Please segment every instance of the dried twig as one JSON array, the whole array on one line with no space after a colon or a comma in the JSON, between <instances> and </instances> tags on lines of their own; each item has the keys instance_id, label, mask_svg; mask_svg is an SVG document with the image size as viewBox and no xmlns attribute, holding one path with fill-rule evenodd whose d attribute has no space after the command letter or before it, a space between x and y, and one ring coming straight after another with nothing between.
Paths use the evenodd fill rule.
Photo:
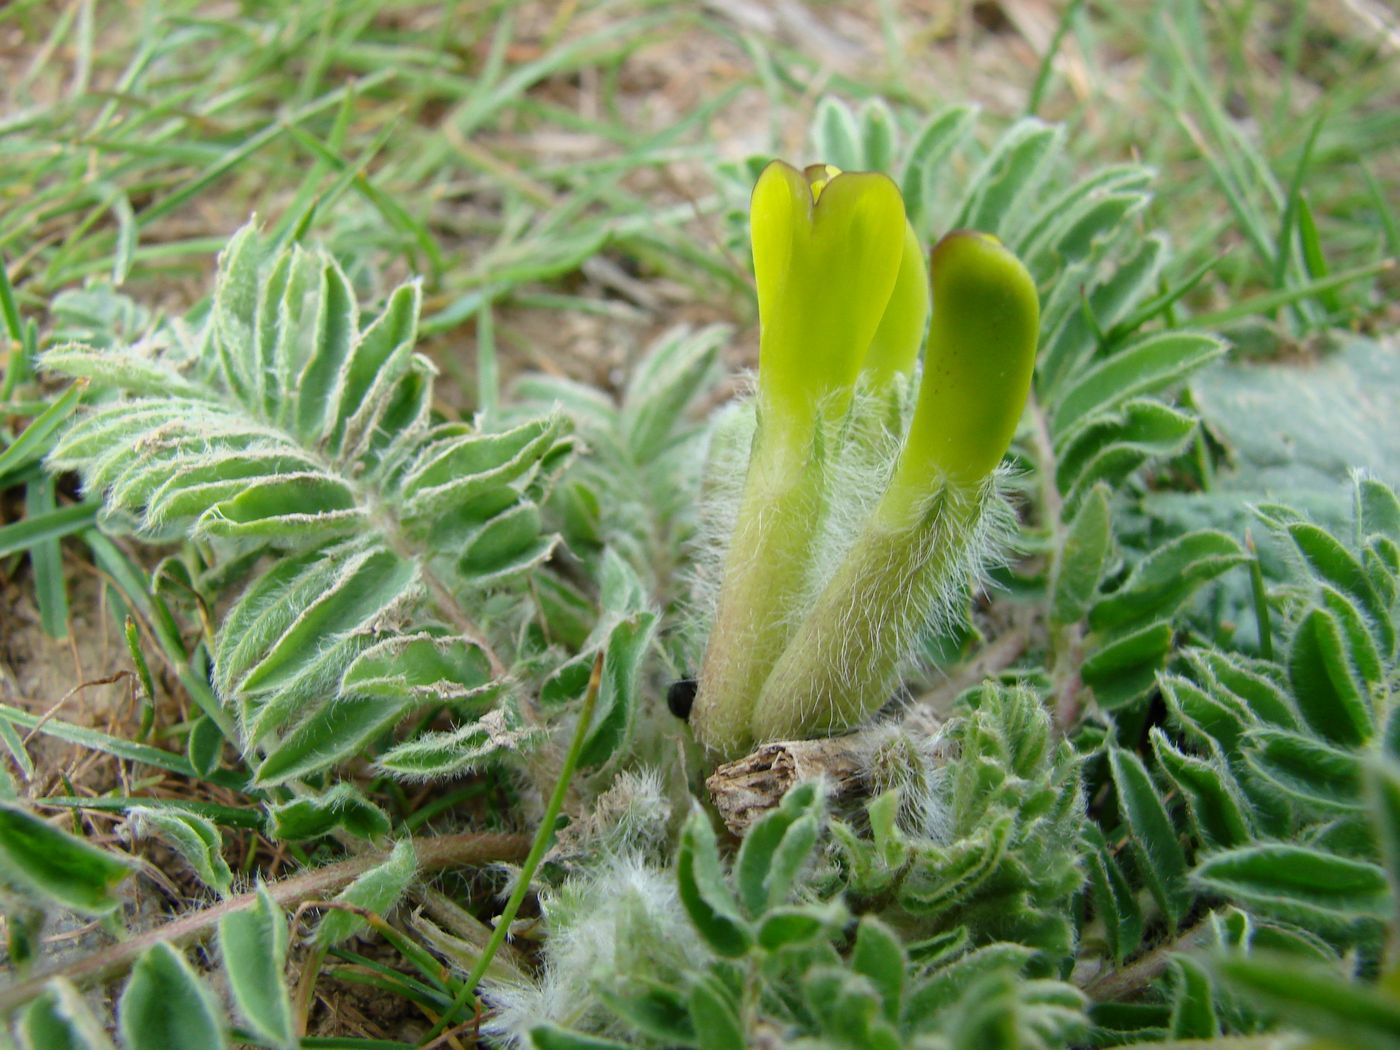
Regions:
<instances>
[{"instance_id":1,"label":"dried twig","mask_svg":"<svg viewBox=\"0 0 1400 1050\"><path fill-rule=\"evenodd\" d=\"M177 919L90 954L65 965L56 966L0 990L0 1014L13 1009L41 992L47 979L61 975L78 984L112 978L126 971L145 950L159 942L182 946L201 941L210 935L224 916L254 905L256 893L246 893ZM468 833L413 840L420 872L503 861L519 861L530 847L530 837L522 835ZM388 853L375 851L302 873L267 886L277 905L287 909L307 900L328 897L386 859Z\"/></svg>"}]
</instances>

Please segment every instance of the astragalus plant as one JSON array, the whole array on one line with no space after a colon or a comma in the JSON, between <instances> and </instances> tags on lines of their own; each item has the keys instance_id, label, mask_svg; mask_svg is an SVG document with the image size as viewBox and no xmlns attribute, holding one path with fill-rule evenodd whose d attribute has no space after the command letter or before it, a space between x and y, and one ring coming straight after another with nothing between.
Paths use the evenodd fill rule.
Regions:
<instances>
[{"instance_id":1,"label":"astragalus plant","mask_svg":"<svg viewBox=\"0 0 1400 1050\"><path fill-rule=\"evenodd\" d=\"M919 120L876 102L855 111L829 99L817 108L810 169L765 159L715 168L734 246L751 247L761 336L753 392L705 415L727 330L673 330L656 341L616 396L556 376L524 375L492 412L457 420L433 400L434 367L414 350L420 291L412 282L367 305L337 259L247 227L224 248L209 303L123 338L52 347L40 360L49 375L79 380L26 439L102 507L91 542L145 584L108 536L161 545L145 606L160 653L195 705L186 724L135 742L3 707L6 745L23 728L86 744L217 792L217 802L156 792L138 778L109 799L44 799L48 805L119 810L131 841L160 840L218 903L0 990L20 1046L127 1047L328 1046L302 1036L320 981L368 982L412 1013L388 1045L751 1047L929 1048L1397 1046L1395 883L1400 876L1400 732L1396 706L1400 505L1390 487L1358 473L1346 527L1317 525L1278 501L1250 506L1255 549L1237 519L1158 515L1162 491L1202 503L1217 445L1193 410L1189 384L1226 346L1177 319L1191 281L1147 222L1152 172L1128 163L1074 177L1059 127L1024 119L982 145L963 106ZM80 839L11 800L0 806L0 863L12 960L32 956L46 910L95 916L118 928L131 863L113 848ZM304 870L257 886L233 861L232 837L261 838ZM123 979L112 1018L79 985L110 976ZM146 641L132 628L132 658L144 676ZM187 950L217 930L216 955Z\"/></svg>"}]
</instances>

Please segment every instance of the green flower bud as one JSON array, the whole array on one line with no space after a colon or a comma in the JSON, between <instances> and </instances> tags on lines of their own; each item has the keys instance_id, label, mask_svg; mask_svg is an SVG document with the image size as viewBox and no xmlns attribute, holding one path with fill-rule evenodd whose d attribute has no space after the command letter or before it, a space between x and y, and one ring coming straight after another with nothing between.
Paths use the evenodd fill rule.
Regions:
<instances>
[{"instance_id":1,"label":"green flower bud","mask_svg":"<svg viewBox=\"0 0 1400 1050\"><path fill-rule=\"evenodd\" d=\"M933 314L917 406L891 488L895 496L886 512L905 512L928 494L932 482L940 477L962 486L976 485L998 465L1010 444L1030 391L1039 326L1039 302L1034 282L1018 258L991 235L961 229L945 235L932 252Z\"/></svg>"},{"instance_id":2,"label":"green flower bud","mask_svg":"<svg viewBox=\"0 0 1400 1050\"><path fill-rule=\"evenodd\" d=\"M752 738L757 742L840 731L879 709L889 699L900 663L926 625L950 608L967 580L985 560L990 520L1003 505L989 479L1008 447L1029 394L1038 332L1038 301L1033 281L1016 257L991 236L959 230L946 236L933 251L933 314L917 406L891 482L862 531L773 666L753 715Z\"/></svg>"},{"instance_id":3,"label":"green flower bud","mask_svg":"<svg viewBox=\"0 0 1400 1050\"><path fill-rule=\"evenodd\" d=\"M751 202L751 231L761 329L755 435L737 522L731 539L717 611L701 673L691 723L699 740L713 751L732 756L748 746L751 710L792 629L792 609L809 585L813 547L826 509L829 457L868 357L870 380L881 382L913 365L925 320L927 296L921 266L909 266L910 251L919 256L897 186L883 174L842 172L825 164L802 171L775 161L760 174Z\"/></svg>"}]
</instances>

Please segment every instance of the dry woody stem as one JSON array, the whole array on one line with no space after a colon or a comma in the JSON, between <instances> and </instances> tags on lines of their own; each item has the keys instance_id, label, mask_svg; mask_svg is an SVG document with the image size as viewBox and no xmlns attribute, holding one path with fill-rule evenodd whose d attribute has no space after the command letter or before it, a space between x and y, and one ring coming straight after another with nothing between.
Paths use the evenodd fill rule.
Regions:
<instances>
[{"instance_id":1,"label":"dry woody stem","mask_svg":"<svg viewBox=\"0 0 1400 1050\"><path fill-rule=\"evenodd\" d=\"M47 980L58 975L80 984L112 978L126 971L144 951L160 941L179 947L199 942L213 933L224 916L254 905L258 894L250 891L152 929L65 965L46 970L0 990L0 1014L13 1009L39 994ZM516 834L465 833L454 835L414 839L419 871L426 872L505 861L518 863L530 848L530 837ZM327 898L385 860L388 853L375 851L319 868L270 884L268 888L276 903L286 910L308 900Z\"/></svg>"}]
</instances>

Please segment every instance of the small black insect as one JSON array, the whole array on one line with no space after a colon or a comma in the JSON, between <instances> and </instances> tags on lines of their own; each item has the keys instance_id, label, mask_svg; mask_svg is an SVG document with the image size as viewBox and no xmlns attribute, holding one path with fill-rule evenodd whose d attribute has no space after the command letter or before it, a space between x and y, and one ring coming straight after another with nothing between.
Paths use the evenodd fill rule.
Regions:
<instances>
[{"instance_id":1,"label":"small black insect","mask_svg":"<svg viewBox=\"0 0 1400 1050\"><path fill-rule=\"evenodd\" d=\"M679 719L688 720L697 692L697 680L693 678L683 678L672 683L668 689L667 696L667 705L672 714Z\"/></svg>"}]
</instances>

